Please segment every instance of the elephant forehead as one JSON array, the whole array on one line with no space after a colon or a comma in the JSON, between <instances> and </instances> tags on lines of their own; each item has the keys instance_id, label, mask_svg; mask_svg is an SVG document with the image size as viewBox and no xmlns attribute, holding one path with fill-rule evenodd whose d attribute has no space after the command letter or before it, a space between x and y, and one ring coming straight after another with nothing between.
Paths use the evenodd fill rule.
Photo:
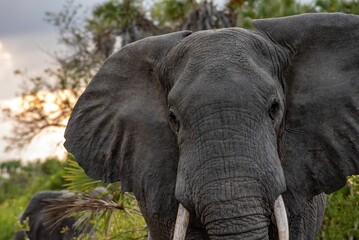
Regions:
<instances>
[{"instance_id":1,"label":"elephant forehead","mask_svg":"<svg viewBox=\"0 0 359 240\"><path fill-rule=\"evenodd\" d=\"M199 31L194 33L183 39L173 51L173 60L177 62L187 58L196 58L196 60L200 62L201 58L205 62L212 61L217 58L225 59L227 61L231 60L236 61L243 60L247 61L248 57L253 58L260 57L261 61L270 59L270 55L274 50L271 44L261 36L251 31L240 28L228 28L224 29Z\"/></svg>"},{"instance_id":2,"label":"elephant forehead","mask_svg":"<svg viewBox=\"0 0 359 240\"><path fill-rule=\"evenodd\" d=\"M199 91L205 84L207 89L213 88L228 87L232 89L249 88L251 84L264 89L270 89L272 85L278 85L272 81L277 81L272 76L276 76L281 65L281 61L278 58L277 50L274 45L265 40L259 35L247 30L239 28L232 28L228 29L200 31L189 36L180 43L168 56L165 68L167 81L170 81L174 91L183 92L182 88L193 88L195 80ZM198 83L198 81L204 81L204 83Z\"/></svg>"},{"instance_id":3,"label":"elephant forehead","mask_svg":"<svg viewBox=\"0 0 359 240\"><path fill-rule=\"evenodd\" d=\"M180 75L176 80L168 96L169 105L196 107L205 106L214 103L222 103L231 104L234 106L247 107L251 103L255 103L259 105L266 106L266 102L273 97L283 95L282 89L278 80L274 78L270 72L257 66L248 64L248 66L239 66L235 64L226 64L220 63L211 63L200 68L194 68L189 64L182 70Z\"/></svg>"},{"instance_id":4,"label":"elephant forehead","mask_svg":"<svg viewBox=\"0 0 359 240\"><path fill-rule=\"evenodd\" d=\"M160 69L165 71L160 75L165 75L169 77L172 82L180 76L185 69L201 69L207 67L224 66L228 68L234 69L233 65L247 70L253 62L255 62L264 66L270 65L272 47L259 35L247 30L239 28L228 28L230 29L210 30L196 32L183 39L179 44L168 53Z\"/></svg>"},{"instance_id":5,"label":"elephant forehead","mask_svg":"<svg viewBox=\"0 0 359 240\"><path fill-rule=\"evenodd\" d=\"M176 80L176 82L169 95L169 100L191 100L197 102L203 100L208 101L212 100L216 102L220 101L235 102L243 98L249 100L251 97L259 99L258 94L262 93L263 94L274 91L274 84L271 84L270 77L268 73L262 73L263 77L259 74L253 74L250 72L241 72L241 69L233 69L229 66L223 66L217 65L215 66L201 69L197 71L195 70L189 70L185 71L180 78Z\"/></svg>"}]
</instances>

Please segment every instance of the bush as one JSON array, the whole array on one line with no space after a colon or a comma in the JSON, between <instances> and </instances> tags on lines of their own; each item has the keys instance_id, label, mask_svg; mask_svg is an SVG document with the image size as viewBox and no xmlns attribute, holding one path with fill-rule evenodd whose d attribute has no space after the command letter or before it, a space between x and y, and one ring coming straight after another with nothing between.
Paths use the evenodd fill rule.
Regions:
<instances>
[{"instance_id":1,"label":"bush","mask_svg":"<svg viewBox=\"0 0 359 240\"><path fill-rule=\"evenodd\" d=\"M323 224L321 228L320 234L317 239L320 240L348 239L359 239L359 176L353 176L348 178L347 185L340 190L332 194L327 196L327 204L325 216Z\"/></svg>"}]
</instances>

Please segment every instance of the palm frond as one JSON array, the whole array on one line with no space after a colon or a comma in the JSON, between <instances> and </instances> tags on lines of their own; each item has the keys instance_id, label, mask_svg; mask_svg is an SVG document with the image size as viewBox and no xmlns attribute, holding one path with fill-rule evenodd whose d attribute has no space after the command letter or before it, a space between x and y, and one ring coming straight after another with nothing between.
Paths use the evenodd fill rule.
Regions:
<instances>
[{"instance_id":1,"label":"palm frond","mask_svg":"<svg viewBox=\"0 0 359 240\"><path fill-rule=\"evenodd\" d=\"M104 184L99 180L95 180L88 177L85 172L78 164L74 159L69 158L67 161L67 166L65 167L66 175L62 176L67 183L63 186L70 190L81 191L89 191L94 189L99 186L103 186Z\"/></svg>"},{"instance_id":2,"label":"palm frond","mask_svg":"<svg viewBox=\"0 0 359 240\"><path fill-rule=\"evenodd\" d=\"M60 224L67 219L72 218L74 221L73 227L78 232L82 234L80 239L91 239L91 236L97 235L102 239L111 239L120 234L130 234L128 230L133 231L134 236L141 236L146 235L147 228L134 196L129 193L122 193L120 182L112 183L107 183L89 178L84 171L78 164L70 154L65 167L65 176L63 176L66 182L65 187L71 191L70 195L57 199L48 199L43 202L45 206L43 210L45 225L50 231L55 229Z\"/></svg>"},{"instance_id":3,"label":"palm frond","mask_svg":"<svg viewBox=\"0 0 359 240\"><path fill-rule=\"evenodd\" d=\"M43 200L43 204L46 205L43 210L44 218L44 224L51 229L57 226L67 218L71 218L75 216L80 213L87 213L82 215L77 221L76 225L79 227L89 224L92 218L92 213L97 213L101 212L103 213L115 210L126 210L122 204L118 204L112 200L107 198L100 198L84 193L80 194L74 194L66 197L54 199L49 199Z\"/></svg>"}]
</instances>

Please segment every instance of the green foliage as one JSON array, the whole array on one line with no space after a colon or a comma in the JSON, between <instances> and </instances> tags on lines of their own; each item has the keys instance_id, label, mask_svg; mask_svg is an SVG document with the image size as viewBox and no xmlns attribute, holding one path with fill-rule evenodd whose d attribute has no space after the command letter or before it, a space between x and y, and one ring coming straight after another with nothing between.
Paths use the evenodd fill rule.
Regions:
<instances>
[{"instance_id":1,"label":"green foliage","mask_svg":"<svg viewBox=\"0 0 359 240\"><path fill-rule=\"evenodd\" d=\"M7 199L11 199L15 198L20 195L23 195L27 193L32 197L32 193L46 189L61 189L64 182L61 176L64 174L63 163L53 159L49 159L42 163L38 162L31 163L27 165L21 165L19 161L11 161L5 162L0 165L1 172L0 179L0 204L4 202ZM7 166L7 169L8 170L4 170L4 166ZM13 166L10 169L9 166Z\"/></svg>"},{"instance_id":2,"label":"green foliage","mask_svg":"<svg viewBox=\"0 0 359 240\"><path fill-rule=\"evenodd\" d=\"M0 232L1 232L0 236L0 240L8 240L13 238L15 231L22 229L24 228L20 226L18 222L18 218L23 210L25 209L27 203L31 197L27 196L23 195L25 196L20 196L14 199L9 199L0 204Z\"/></svg>"},{"instance_id":3,"label":"green foliage","mask_svg":"<svg viewBox=\"0 0 359 240\"><path fill-rule=\"evenodd\" d=\"M83 226L91 224L95 230L96 236L100 239L147 239L147 228L144 220L141 214L135 198L132 194L121 192L121 187L119 183L104 183L98 180L94 180L88 177L83 170L70 155L65 168L66 172L64 176L66 182L65 186L78 194L79 198L79 203L84 204L78 206L82 211L73 213L80 219L79 221ZM101 193L100 196L96 196L95 199L91 199L90 195L97 187L101 187L105 188L105 192ZM106 201L107 205L98 205L97 198L99 198ZM81 195L84 193L90 194L84 199ZM76 201L70 204L72 206L77 205ZM66 207L66 203L62 204Z\"/></svg>"},{"instance_id":4,"label":"green foliage","mask_svg":"<svg viewBox=\"0 0 359 240\"><path fill-rule=\"evenodd\" d=\"M164 0L155 2L151 10L151 15L154 21L161 27L170 27L179 26L184 23L186 17L190 10L197 5L194 1L188 0Z\"/></svg>"},{"instance_id":5,"label":"green foliage","mask_svg":"<svg viewBox=\"0 0 359 240\"><path fill-rule=\"evenodd\" d=\"M4 162L0 164L0 172L1 174L5 174L10 175L16 173L16 172L21 166L21 162L19 161L13 160L15 161L10 161Z\"/></svg>"},{"instance_id":6,"label":"green foliage","mask_svg":"<svg viewBox=\"0 0 359 240\"><path fill-rule=\"evenodd\" d=\"M359 1L357 0L316 0L315 3L315 7L318 12L339 12L355 14L359 14Z\"/></svg>"},{"instance_id":7,"label":"green foliage","mask_svg":"<svg viewBox=\"0 0 359 240\"><path fill-rule=\"evenodd\" d=\"M301 4L297 1L293 0L233 0L227 2L227 8L231 10L236 16L237 20L237 26L247 28L252 28L252 21L255 19L266 18L281 17L304 13L317 12L341 12L346 13L359 14L359 1L357 0L348 1L344 0L317 0L312 3L305 4Z\"/></svg>"},{"instance_id":8,"label":"green foliage","mask_svg":"<svg viewBox=\"0 0 359 240\"><path fill-rule=\"evenodd\" d=\"M110 0L96 7L93 12L93 18L88 20L89 25L94 27L119 29L124 28L131 27L131 26L143 12L141 5L142 1L136 0Z\"/></svg>"},{"instance_id":9,"label":"green foliage","mask_svg":"<svg viewBox=\"0 0 359 240\"><path fill-rule=\"evenodd\" d=\"M235 1L230 1L227 7L231 9L235 13L237 17L237 25L241 27L248 28L252 28L252 21L255 19L275 17L280 17L292 15L310 11L314 11L307 6L299 4L297 1L293 0L248 0L246 1L242 1L240 5Z\"/></svg>"},{"instance_id":10,"label":"green foliage","mask_svg":"<svg viewBox=\"0 0 359 240\"><path fill-rule=\"evenodd\" d=\"M91 191L97 187L100 186L104 186L104 184L99 180L94 180L88 177L83 170L74 159L71 155L68 159L67 162L67 166L65 166L66 173L63 177L66 182L64 186L70 190L79 191Z\"/></svg>"},{"instance_id":11,"label":"green foliage","mask_svg":"<svg viewBox=\"0 0 359 240\"><path fill-rule=\"evenodd\" d=\"M359 239L359 176L353 176L348 178L348 181L346 186L340 190L328 196L327 197L327 203L326 212L323 224L321 229L320 234L317 239L320 240L348 239Z\"/></svg>"},{"instance_id":12,"label":"green foliage","mask_svg":"<svg viewBox=\"0 0 359 240\"><path fill-rule=\"evenodd\" d=\"M107 57L112 54L116 36L121 36L121 45L123 46L129 43L140 39L147 36L158 34L158 30L151 20L147 19L145 15L145 12L142 7L142 0L109 0L95 8L90 17L86 19L86 29L90 32L93 37L93 41L98 52L102 52Z\"/></svg>"}]
</instances>

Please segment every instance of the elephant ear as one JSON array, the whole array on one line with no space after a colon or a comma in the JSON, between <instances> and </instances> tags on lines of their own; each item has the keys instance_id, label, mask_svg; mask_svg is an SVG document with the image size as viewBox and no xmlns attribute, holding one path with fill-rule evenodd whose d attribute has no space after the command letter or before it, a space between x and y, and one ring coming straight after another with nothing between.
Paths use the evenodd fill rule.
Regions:
<instances>
[{"instance_id":1,"label":"elephant ear","mask_svg":"<svg viewBox=\"0 0 359 240\"><path fill-rule=\"evenodd\" d=\"M169 211L168 207L172 208L174 203L174 191L178 157L178 149L176 140L168 124L168 113L166 101L167 97L159 78L157 70L168 52L191 32L186 31L148 38L127 45L111 56L100 69L79 99L74 108L65 132L65 147L72 154L90 177L108 182L121 181L122 191L133 192L140 203L143 211L154 213Z\"/></svg>"},{"instance_id":2,"label":"elephant ear","mask_svg":"<svg viewBox=\"0 0 359 240\"><path fill-rule=\"evenodd\" d=\"M359 16L335 13L337 14L306 14L285 18L257 20L254 24L258 30L290 55L287 67L283 76L283 82L286 99L286 110L280 147L288 190L296 200L298 196L308 199L321 192L331 193L339 189L345 184L347 175L359 174L359 22Z\"/></svg>"}]
</instances>

